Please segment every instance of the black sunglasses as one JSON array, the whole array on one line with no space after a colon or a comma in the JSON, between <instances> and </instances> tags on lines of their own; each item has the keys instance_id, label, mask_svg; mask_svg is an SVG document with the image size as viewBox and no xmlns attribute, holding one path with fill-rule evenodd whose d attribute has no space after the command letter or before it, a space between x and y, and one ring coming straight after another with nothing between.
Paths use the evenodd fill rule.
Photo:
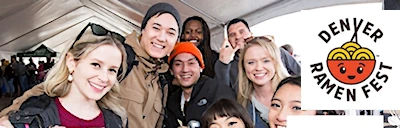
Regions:
<instances>
[{"instance_id":1,"label":"black sunglasses","mask_svg":"<svg viewBox=\"0 0 400 128\"><path fill-rule=\"evenodd\" d=\"M126 44L125 43L125 38L121 35L115 32L111 31L110 31L106 29L100 25L93 23L88 23L88 24L80 33L77 37L73 44L72 45L70 49L72 49L75 43L81 38L88 27L91 27L92 31L93 34L97 36L105 36L109 33L114 38L115 38L123 44L126 50L130 50L133 51L131 47ZM127 54L128 57L128 67L134 64L130 61L134 61L130 59L132 55L128 54L129 52ZM122 67L120 67L118 71L118 77L122 72ZM126 74L122 77L124 78L128 75ZM131 49L126 49L129 47Z\"/></svg>"},{"instance_id":2,"label":"black sunglasses","mask_svg":"<svg viewBox=\"0 0 400 128\"><path fill-rule=\"evenodd\" d=\"M72 45L71 50L74 45L76 41L77 41L81 38L88 27L91 27L92 33L97 36L106 36L109 32L111 35L111 36L115 38L122 43L126 42L125 41L125 38L121 35L115 32L111 31L110 31L106 29L100 25L93 23L88 23L87 27L86 25L85 27L80 33L77 37L73 44Z\"/></svg>"}]
</instances>

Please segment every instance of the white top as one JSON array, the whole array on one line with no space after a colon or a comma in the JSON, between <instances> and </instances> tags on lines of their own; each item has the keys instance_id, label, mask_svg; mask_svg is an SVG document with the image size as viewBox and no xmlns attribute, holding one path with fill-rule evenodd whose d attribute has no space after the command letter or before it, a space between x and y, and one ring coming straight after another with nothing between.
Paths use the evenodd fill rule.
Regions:
<instances>
[{"instance_id":1,"label":"white top","mask_svg":"<svg viewBox=\"0 0 400 128\"><path fill-rule=\"evenodd\" d=\"M260 113L260 117L266 122L268 122L268 119L269 107L266 106L259 101L254 97L254 93L252 96L251 102L252 100L252 103L255 107Z\"/></svg>"},{"instance_id":2,"label":"white top","mask_svg":"<svg viewBox=\"0 0 400 128\"><path fill-rule=\"evenodd\" d=\"M184 115L185 115L184 112L184 108L185 100L184 93L182 90L181 100L181 104L180 107L181 105L181 110L183 114ZM185 101L188 102L189 102L190 98L190 97Z\"/></svg>"}]
</instances>

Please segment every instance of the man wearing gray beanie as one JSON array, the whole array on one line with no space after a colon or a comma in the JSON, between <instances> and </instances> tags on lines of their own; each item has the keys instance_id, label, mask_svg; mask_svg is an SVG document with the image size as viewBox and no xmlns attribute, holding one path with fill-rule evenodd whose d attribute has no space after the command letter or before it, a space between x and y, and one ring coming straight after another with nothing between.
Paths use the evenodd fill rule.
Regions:
<instances>
[{"instance_id":1,"label":"man wearing gray beanie","mask_svg":"<svg viewBox=\"0 0 400 128\"><path fill-rule=\"evenodd\" d=\"M126 43L131 46L136 55L135 58L138 62L138 65L131 70L127 76L121 83L121 92L120 97L122 106L126 108L128 119L128 124L130 128L161 128L164 117L164 107L166 103L167 93L168 88L160 80L160 75L168 71L169 67L167 63L162 59L171 53L178 39L180 31L180 26L181 22L179 12L171 5L167 3L158 3L149 8L142 22L141 29L141 35L134 32L126 37Z\"/></svg>"}]
</instances>

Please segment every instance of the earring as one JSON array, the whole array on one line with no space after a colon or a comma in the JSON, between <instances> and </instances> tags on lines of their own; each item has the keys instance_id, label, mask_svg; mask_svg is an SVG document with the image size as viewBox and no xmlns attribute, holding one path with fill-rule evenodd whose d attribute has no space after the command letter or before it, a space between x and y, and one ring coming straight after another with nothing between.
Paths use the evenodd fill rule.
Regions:
<instances>
[{"instance_id":1,"label":"earring","mask_svg":"<svg viewBox=\"0 0 400 128\"><path fill-rule=\"evenodd\" d=\"M73 78L71 74L69 74L68 79L69 82L72 82Z\"/></svg>"}]
</instances>

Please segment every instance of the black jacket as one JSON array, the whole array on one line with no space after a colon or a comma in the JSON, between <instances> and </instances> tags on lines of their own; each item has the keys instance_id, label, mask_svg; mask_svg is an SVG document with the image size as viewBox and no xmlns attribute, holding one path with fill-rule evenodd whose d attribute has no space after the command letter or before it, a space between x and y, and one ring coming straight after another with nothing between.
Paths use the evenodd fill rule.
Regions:
<instances>
[{"instance_id":1,"label":"black jacket","mask_svg":"<svg viewBox=\"0 0 400 128\"><path fill-rule=\"evenodd\" d=\"M168 97L167 106L167 117L164 121L165 126L168 128L176 128L179 126L178 119L181 120L183 125L186 126L189 121L193 120L200 121L202 115L205 110L213 103L219 99L223 98L236 100L236 95L233 89L228 86L229 85L217 84L220 82L217 80L203 75L193 87L190 99L187 106L185 114L185 119L181 110L181 101L182 89L180 88L175 91L172 95Z\"/></svg>"},{"instance_id":2,"label":"black jacket","mask_svg":"<svg viewBox=\"0 0 400 128\"><path fill-rule=\"evenodd\" d=\"M38 97L32 97L22 104L20 108L20 111L10 114L9 119L12 124L15 128L25 128L25 124L30 124L28 125L32 128L48 128L48 127L57 125L62 126L60 122L58 110L55 102L54 99L46 95L42 95ZM106 109L101 109L103 113L105 122L106 128L122 128L122 122L121 118L110 110Z\"/></svg>"}]
</instances>

